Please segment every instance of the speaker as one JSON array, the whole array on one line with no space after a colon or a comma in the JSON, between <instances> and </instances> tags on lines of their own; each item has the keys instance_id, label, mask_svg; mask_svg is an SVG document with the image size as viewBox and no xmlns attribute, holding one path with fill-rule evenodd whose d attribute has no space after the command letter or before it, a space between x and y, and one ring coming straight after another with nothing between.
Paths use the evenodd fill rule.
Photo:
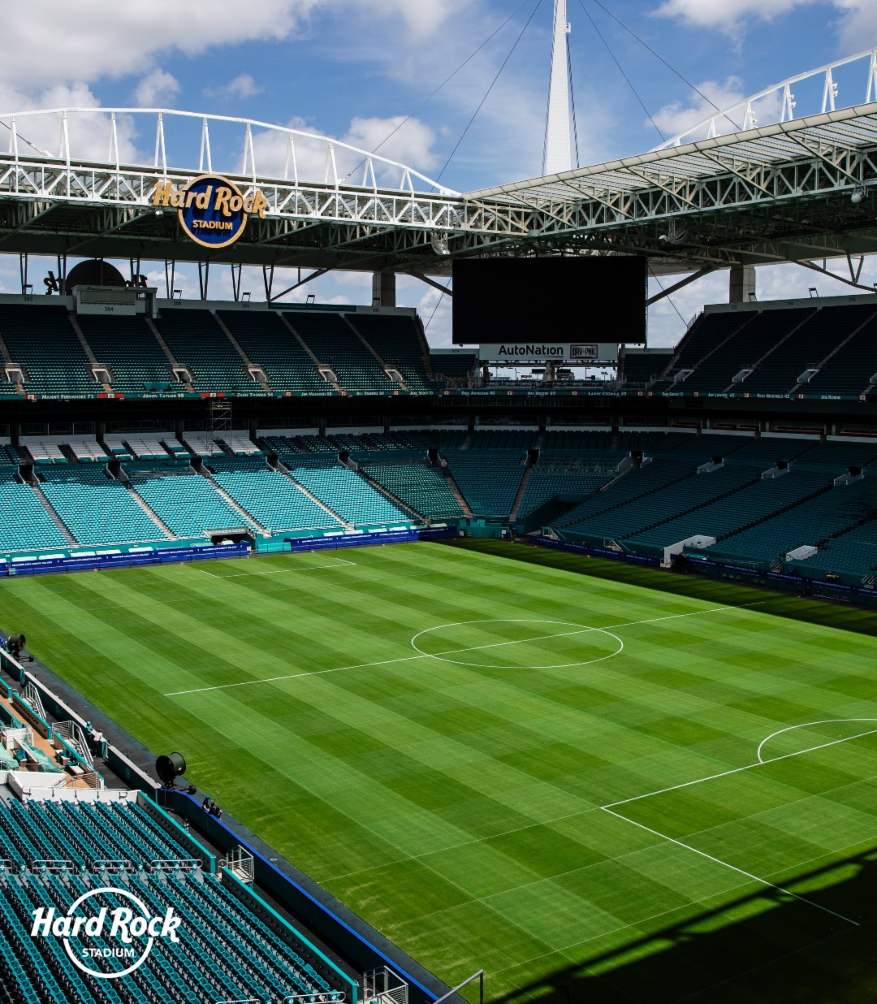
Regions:
<instances>
[{"instance_id":1,"label":"speaker","mask_svg":"<svg viewBox=\"0 0 877 1004\"><path fill-rule=\"evenodd\" d=\"M161 755L156 759L155 770L157 775L164 785L169 786L173 786L175 780L178 776L182 776L186 771L186 761L182 754L178 752L174 752L168 755Z\"/></svg>"}]
</instances>

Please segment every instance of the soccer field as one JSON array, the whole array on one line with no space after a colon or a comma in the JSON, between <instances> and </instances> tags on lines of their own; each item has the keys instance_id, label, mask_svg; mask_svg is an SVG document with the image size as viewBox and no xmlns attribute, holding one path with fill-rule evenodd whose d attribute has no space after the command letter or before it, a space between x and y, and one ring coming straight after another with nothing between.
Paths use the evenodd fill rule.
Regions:
<instances>
[{"instance_id":1,"label":"soccer field","mask_svg":"<svg viewBox=\"0 0 877 1004\"><path fill-rule=\"evenodd\" d=\"M484 966L490 1001L874 1001L877 983L872 933L877 853L877 643L873 615L838 609L834 628L832 608L779 597L722 584L630 570L583 576L603 565L561 555L533 564L522 546L471 549L426 543L270 558L9 580L0 585L0 627L24 631L35 654L156 753L180 748L200 789L451 985Z\"/></svg>"}]
</instances>

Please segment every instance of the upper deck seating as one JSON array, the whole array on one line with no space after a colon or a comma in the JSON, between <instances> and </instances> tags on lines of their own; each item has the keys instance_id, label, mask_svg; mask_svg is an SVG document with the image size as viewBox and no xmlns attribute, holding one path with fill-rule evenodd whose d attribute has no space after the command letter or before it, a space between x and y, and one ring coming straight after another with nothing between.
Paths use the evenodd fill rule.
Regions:
<instances>
[{"instance_id":1,"label":"upper deck seating","mask_svg":"<svg viewBox=\"0 0 877 1004\"><path fill-rule=\"evenodd\" d=\"M135 394L154 392L183 391L183 387L175 378L170 363L143 316L126 316L79 315L78 322L97 362L110 368L113 391Z\"/></svg>"},{"instance_id":2,"label":"upper deck seating","mask_svg":"<svg viewBox=\"0 0 877 1004\"><path fill-rule=\"evenodd\" d=\"M410 392L418 394L429 394L434 392L433 383L427 373L424 357L428 350L426 344L414 318L408 316L358 313L348 315L350 320L387 366L400 372Z\"/></svg>"},{"instance_id":3,"label":"upper deck seating","mask_svg":"<svg viewBox=\"0 0 877 1004\"><path fill-rule=\"evenodd\" d=\"M762 394L789 394L806 370L816 367L855 330L877 313L877 307L866 305L827 306L816 311L789 337L778 345L738 387L739 393ZM801 390L806 393L810 385L804 384Z\"/></svg>"},{"instance_id":4,"label":"upper deck seating","mask_svg":"<svg viewBox=\"0 0 877 1004\"><path fill-rule=\"evenodd\" d=\"M0 332L13 362L24 367L26 375L24 387L28 393L56 397L82 397L93 396L102 391L101 385L95 381L89 360L70 322L66 308L60 306L10 305L0 305Z\"/></svg>"},{"instance_id":5,"label":"upper deck seating","mask_svg":"<svg viewBox=\"0 0 877 1004\"><path fill-rule=\"evenodd\" d=\"M217 313L253 363L262 366L272 388L304 395L334 395L334 389L320 374L314 363L295 336L283 322L277 311L269 310L221 310ZM290 311L284 315L294 316Z\"/></svg>"},{"instance_id":6,"label":"upper deck seating","mask_svg":"<svg viewBox=\"0 0 877 1004\"><path fill-rule=\"evenodd\" d=\"M259 395L264 391L248 372L244 362L209 310L165 307L155 323L177 363L187 368L191 375L194 388L201 392L221 392L225 394Z\"/></svg>"},{"instance_id":7,"label":"upper deck seating","mask_svg":"<svg viewBox=\"0 0 877 1004\"><path fill-rule=\"evenodd\" d=\"M340 314L325 312L302 312L288 313L287 319L321 364L329 366L335 374L340 384L350 394L388 394L399 386L393 383L353 329L347 323Z\"/></svg>"}]
</instances>

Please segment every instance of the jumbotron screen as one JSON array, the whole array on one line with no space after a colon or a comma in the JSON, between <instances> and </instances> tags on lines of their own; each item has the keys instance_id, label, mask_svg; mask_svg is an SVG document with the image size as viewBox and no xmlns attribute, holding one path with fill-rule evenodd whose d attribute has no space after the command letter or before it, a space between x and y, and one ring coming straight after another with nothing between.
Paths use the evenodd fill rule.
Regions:
<instances>
[{"instance_id":1,"label":"jumbotron screen","mask_svg":"<svg viewBox=\"0 0 877 1004\"><path fill-rule=\"evenodd\" d=\"M538 340L644 343L646 339L646 306L647 274L646 258L638 256L460 259L453 264L453 343L460 344L532 342Z\"/></svg>"}]
</instances>

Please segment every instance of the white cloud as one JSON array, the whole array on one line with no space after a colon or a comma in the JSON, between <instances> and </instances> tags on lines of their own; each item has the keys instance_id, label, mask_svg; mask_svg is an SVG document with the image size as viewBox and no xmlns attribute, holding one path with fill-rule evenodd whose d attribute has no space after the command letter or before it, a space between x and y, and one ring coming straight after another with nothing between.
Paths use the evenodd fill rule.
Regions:
<instances>
[{"instance_id":1,"label":"white cloud","mask_svg":"<svg viewBox=\"0 0 877 1004\"><path fill-rule=\"evenodd\" d=\"M180 85L174 76L160 68L156 68L140 80L135 92L135 99L137 104L142 107L160 107L171 101L180 92Z\"/></svg>"},{"instance_id":2,"label":"white cloud","mask_svg":"<svg viewBox=\"0 0 877 1004\"><path fill-rule=\"evenodd\" d=\"M722 84L715 81L703 81L696 86L706 98L695 95L692 101L686 104L676 101L663 106L654 116L655 123L665 134L672 136L683 132L714 113L716 108L723 109L731 108L745 97L741 79L735 76L730 76ZM734 126L727 120L718 124L727 126L727 131L732 131Z\"/></svg>"},{"instance_id":3,"label":"white cloud","mask_svg":"<svg viewBox=\"0 0 877 1004\"><path fill-rule=\"evenodd\" d=\"M769 22L798 8L821 3L833 6L840 15L837 26L843 53L856 52L873 43L877 37L877 3L873 0L663 0L653 13L661 17L674 18L692 27L719 29L735 35L740 35L747 20L752 19Z\"/></svg>"},{"instance_id":4,"label":"white cloud","mask_svg":"<svg viewBox=\"0 0 877 1004\"><path fill-rule=\"evenodd\" d=\"M840 31L841 41L844 51L852 52L859 51L867 45L873 45L877 39L877 4L872 0L833 0L834 4L843 14L840 24Z\"/></svg>"},{"instance_id":5,"label":"white cloud","mask_svg":"<svg viewBox=\"0 0 877 1004\"><path fill-rule=\"evenodd\" d=\"M39 92L25 95L19 90L0 81L0 108L37 110L67 107L94 109L69 118L68 125L71 152L73 156L89 160L105 160L112 157L110 118L99 111L100 102L86 83L58 84ZM60 156L61 121L57 114L21 116L17 121L21 153L33 152L33 146L53 156ZM120 160L130 162L136 159L135 131L132 117L119 115L116 124ZM4 137L8 134L8 125L1 130Z\"/></svg>"},{"instance_id":6,"label":"white cloud","mask_svg":"<svg viewBox=\"0 0 877 1004\"><path fill-rule=\"evenodd\" d=\"M93 81L105 75L118 76L145 70L155 53L174 48L193 55L213 46L258 39L283 39L300 26L323 0L248 0L245 10L214 4L180 4L175 0L152 0L147 4L118 4L108 17L106 2L89 0L74 6L64 0L42 0L38 18L31 0L7 0L3 5L3 33L0 78L11 81L29 80L38 85L63 79Z\"/></svg>"},{"instance_id":7,"label":"white cloud","mask_svg":"<svg viewBox=\"0 0 877 1004\"><path fill-rule=\"evenodd\" d=\"M654 13L662 17L677 18L695 27L718 28L729 30L738 29L746 18L754 16L763 21L769 21L798 7L817 2L817 0L664 0Z\"/></svg>"},{"instance_id":8,"label":"white cloud","mask_svg":"<svg viewBox=\"0 0 877 1004\"><path fill-rule=\"evenodd\" d=\"M263 90L249 73L241 73L236 76L221 86L205 89L204 93L209 97L244 100L260 94Z\"/></svg>"},{"instance_id":9,"label":"white cloud","mask_svg":"<svg viewBox=\"0 0 877 1004\"><path fill-rule=\"evenodd\" d=\"M362 8L369 12L374 11L393 17L401 17L405 24L408 32L414 39L424 39L432 35L446 22L471 4L465 0L368 0L364 3L353 0L351 6Z\"/></svg>"}]
</instances>

